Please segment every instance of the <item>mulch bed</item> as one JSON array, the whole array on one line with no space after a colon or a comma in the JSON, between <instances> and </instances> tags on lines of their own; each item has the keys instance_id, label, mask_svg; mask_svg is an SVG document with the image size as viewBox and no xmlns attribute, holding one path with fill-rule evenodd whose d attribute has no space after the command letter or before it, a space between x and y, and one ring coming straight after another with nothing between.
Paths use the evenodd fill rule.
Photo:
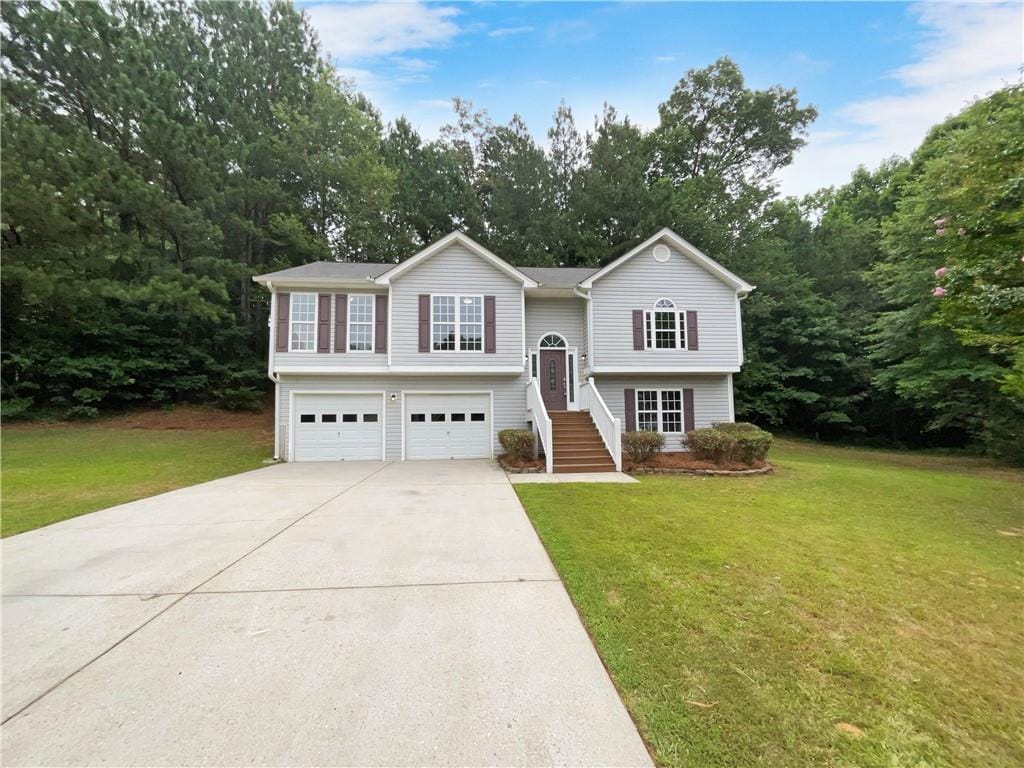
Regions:
<instances>
[{"instance_id":1,"label":"mulch bed","mask_svg":"<svg viewBox=\"0 0 1024 768\"><path fill-rule=\"evenodd\" d=\"M624 471L642 474L675 474L729 476L747 476L768 474L773 472L773 467L768 462L762 461L750 465L740 462L727 462L717 463L700 460L685 452L663 453L654 457L651 461L644 465L636 465L624 456Z\"/></svg>"},{"instance_id":2,"label":"mulch bed","mask_svg":"<svg viewBox=\"0 0 1024 768\"><path fill-rule=\"evenodd\" d=\"M508 472L516 474L536 473L540 473L544 472L546 468L545 461L541 459L523 461L504 454L498 457L499 464Z\"/></svg>"}]
</instances>

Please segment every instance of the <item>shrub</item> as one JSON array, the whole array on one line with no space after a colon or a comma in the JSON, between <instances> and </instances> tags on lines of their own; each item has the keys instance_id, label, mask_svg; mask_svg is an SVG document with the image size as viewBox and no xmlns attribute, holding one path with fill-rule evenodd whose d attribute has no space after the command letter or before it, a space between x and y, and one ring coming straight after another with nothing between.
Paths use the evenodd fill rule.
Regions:
<instances>
[{"instance_id":1,"label":"shrub","mask_svg":"<svg viewBox=\"0 0 1024 768\"><path fill-rule=\"evenodd\" d=\"M622 443L626 452L635 464L643 464L649 461L663 449L665 442L664 436L661 432L643 431L631 431L623 434Z\"/></svg>"},{"instance_id":2,"label":"shrub","mask_svg":"<svg viewBox=\"0 0 1024 768\"><path fill-rule=\"evenodd\" d=\"M686 444L697 459L719 463L726 461L732 458L736 450L737 444L736 438L725 431L715 428L699 428L686 433Z\"/></svg>"},{"instance_id":3,"label":"shrub","mask_svg":"<svg viewBox=\"0 0 1024 768\"><path fill-rule=\"evenodd\" d=\"M764 460L773 442L773 435L751 423L716 423L712 427L693 430L686 435L686 444L698 459L719 463L727 461L740 461L749 465Z\"/></svg>"},{"instance_id":4,"label":"shrub","mask_svg":"<svg viewBox=\"0 0 1024 768\"><path fill-rule=\"evenodd\" d=\"M523 461L528 461L534 458L535 448L535 435L531 430L517 429L505 429L498 432L499 441L509 457Z\"/></svg>"},{"instance_id":5,"label":"shrub","mask_svg":"<svg viewBox=\"0 0 1024 768\"><path fill-rule=\"evenodd\" d=\"M735 436L746 433L753 432L762 431L759 427L754 424L747 422L718 422L712 424L712 428L722 431Z\"/></svg>"},{"instance_id":6,"label":"shrub","mask_svg":"<svg viewBox=\"0 0 1024 768\"><path fill-rule=\"evenodd\" d=\"M737 451L737 458L749 465L764 460L773 442L773 434L755 427L753 430L745 430L736 435Z\"/></svg>"}]
</instances>

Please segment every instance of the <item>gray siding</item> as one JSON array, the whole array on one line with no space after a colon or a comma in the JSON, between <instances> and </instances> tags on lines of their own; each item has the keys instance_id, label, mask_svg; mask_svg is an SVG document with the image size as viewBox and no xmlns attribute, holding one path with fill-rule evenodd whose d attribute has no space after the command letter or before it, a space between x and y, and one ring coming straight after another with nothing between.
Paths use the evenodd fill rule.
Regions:
<instances>
[{"instance_id":1,"label":"gray siding","mask_svg":"<svg viewBox=\"0 0 1024 768\"><path fill-rule=\"evenodd\" d=\"M392 366L418 365L432 367L467 366L523 366L525 354L522 343L523 319L522 310L523 290L520 282L459 245L452 245L396 278L392 285ZM496 353L490 354L482 352L441 352L419 353L418 348L418 298L419 294L462 294L495 296Z\"/></svg>"},{"instance_id":2,"label":"gray siding","mask_svg":"<svg viewBox=\"0 0 1024 768\"><path fill-rule=\"evenodd\" d=\"M354 352L334 353L335 327L334 321L335 303L333 296L337 293L352 295L357 293L378 294L386 295L387 291L378 289L374 290L346 291L331 291L330 348L330 353L305 352L271 352L274 356L272 364L274 371L280 366L300 366L308 368L339 367L356 368L378 366L383 370L387 367L387 352ZM288 293L325 293L329 291L293 290Z\"/></svg>"},{"instance_id":3,"label":"gray siding","mask_svg":"<svg viewBox=\"0 0 1024 768\"><path fill-rule=\"evenodd\" d=\"M661 264L653 258L653 247L642 252L595 282L592 291L593 311L594 355L590 362L594 367L692 366L725 370L738 368L740 363L737 322L737 302L735 291L682 254L671 248L669 260ZM633 350L632 310L650 310L659 298L671 299L679 310L694 310L698 312L699 350Z\"/></svg>"},{"instance_id":4,"label":"gray siding","mask_svg":"<svg viewBox=\"0 0 1024 768\"><path fill-rule=\"evenodd\" d=\"M349 375L343 377L305 375L301 376L282 376L279 388L279 455L283 460L287 454L289 422L289 393L296 391L345 392L366 391L396 393L396 400L385 399L385 451L388 460L400 460L402 452L401 395L402 391L443 392L476 391L493 391L494 411L492 422L495 456L502 452L496 438L499 430L509 428L526 428L526 375L446 376L442 377Z\"/></svg>"},{"instance_id":5,"label":"gray siding","mask_svg":"<svg viewBox=\"0 0 1024 768\"><path fill-rule=\"evenodd\" d=\"M586 351L585 329L585 301L578 298L526 298L526 341L528 349L536 349L542 333L557 332L564 336L569 348L577 347L582 354Z\"/></svg>"},{"instance_id":6,"label":"gray siding","mask_svg":"<svg viewBox=\"0 0 1024 768\"><path fill-rule=\"evenodd\" d=\"M595 377L597 388L612 414L621 419L624 432L626 428L624 390L628 388L637 389L677 389L692 388L694 392L694 414L695 428L708 427L714 422L730 422L730 381L728 375L671 375L599 375ZM682 449L680 436L667 436L665 451L678 451Z\"/></svg>"}]
</instances>

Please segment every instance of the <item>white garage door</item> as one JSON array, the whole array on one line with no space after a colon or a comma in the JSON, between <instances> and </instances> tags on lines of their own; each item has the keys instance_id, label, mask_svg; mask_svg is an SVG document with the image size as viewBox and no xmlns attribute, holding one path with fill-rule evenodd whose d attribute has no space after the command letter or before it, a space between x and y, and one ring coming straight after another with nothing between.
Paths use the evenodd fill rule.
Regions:
<instances>
[{"instance_id":1,"label":"white garage door","mask_svg":"<svg viewBox=\"0 0 1024 768\"><path fill-rule=\"evenodd\" d=\"M487 458L491 457L492 431L489 394L450 394L408 394L405 400L405 434L407 459L448 459Z\"/></svg>"},{"instance_id":2,"label":"white garage door","mask_svg":"<svg viewBox=\"0 0 1024 768\"><path fill-rule=\"evenodd\" d=\"M382 394L296 394L294 400L294 461L382 460L384 414Z\"/></svg>"}]
</instances>

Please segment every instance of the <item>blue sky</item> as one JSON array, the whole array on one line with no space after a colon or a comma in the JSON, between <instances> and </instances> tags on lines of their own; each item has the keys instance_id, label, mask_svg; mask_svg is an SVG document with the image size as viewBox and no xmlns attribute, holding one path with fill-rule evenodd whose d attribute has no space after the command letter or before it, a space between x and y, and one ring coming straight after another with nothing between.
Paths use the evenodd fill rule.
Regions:
<instances>
[{"instance_id":1,"label":"blue sky","mask_svg":"<svg viewBox=\"0 0 1024 768\"><path fill-rule=\"evenodd\" d=\"M804 194L824 185L843 183L858 163L873 167L892 153L909 154L933 123L960 109L973 98L1021 78L1024 14L1022 3L650 3L375 2L377 3L302 3L339 72L372 98L387 121L406 114L428 139L451 118L451 97L460 96L487 110L497 123L520 113L541 142L561 98L570 103L581 129L590 126L605 100L648 129L657 125L657 108L687 69L705 66L724 54L735 59L754 88L778 84L797 88L802 101L818 106L820 115L795 163L778 177L783 193Z\"/></svg>"}]
</instances>

